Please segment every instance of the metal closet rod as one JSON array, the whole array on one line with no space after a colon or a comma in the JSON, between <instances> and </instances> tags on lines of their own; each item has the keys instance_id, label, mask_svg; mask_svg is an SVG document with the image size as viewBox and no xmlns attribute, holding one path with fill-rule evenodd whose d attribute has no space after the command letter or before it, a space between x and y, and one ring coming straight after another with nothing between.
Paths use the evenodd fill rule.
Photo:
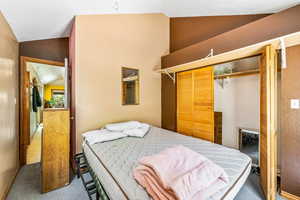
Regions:
<instances>
[{"instance_id":1,"label":"metal closet rod","mask_svg":"<svg viewBox=\"0 0 300 200\"><path fill-rule=\"evenodd\" d=\"M256 70L249 70L241 72L236 72L228 74L219 75L215 75L214 78L215 79L224 79L228 77L235 77L244 76L258 74L260 73L260 70L258 69L254 69Z\"/></svg>"}]
</instances>

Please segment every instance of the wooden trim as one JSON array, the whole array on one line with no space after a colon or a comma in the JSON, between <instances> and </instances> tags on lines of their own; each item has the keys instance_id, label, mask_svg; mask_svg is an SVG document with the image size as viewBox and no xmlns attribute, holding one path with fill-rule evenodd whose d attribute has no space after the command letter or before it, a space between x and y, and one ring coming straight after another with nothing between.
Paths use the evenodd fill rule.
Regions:
<instances>
[{"instance_id":1,"label":"wooden trim","mask_svg":"<svg viewBox=\"0 0 300 200\"><path fill-rule=\"evenodd\" d=\"M179 72L201 68L208 66L221 64L234 61L237 60L247 58L258 56L262 54L262 49L260 48L256 48L250 47L249 49L243 48L235 50L209 57L179 65L167 68L165 68L157 70L157 72L164 73L166 69L169 73Z\"/></svg>"},{"instance_id":2,"label":"wooden trim","mask_svg":"<svg viewBox=\"0 0 300 200\"><path fill-rule=\"evenodd\" d=\"M28 98L26 98L27 94L27 92L29 89L29 83L26 72L26 60L24 57L20 57L20 108L20 128L19 147L20 164L21 166L26 164L26 150L28 143L26 138L28 138L28 133L30 136L30 125L28 120L30 116L29 117L29 113Z\"/></svg>"},{"instance_id":3,"label":"wooden trim","mask_svg":"<svg viewBox=\"0 0 300 200\"><path fill-rule=\"evenodd\" d=\"M64 62L53 61L49 60L34 58L31 57L21 56L21 60L22 59L26 62L31 62L43 64L52 65L63 67L65 67L65 66Z\"/></svg>"},{"instance_id":4,"label":"wooden trim","mask_svg":"<svg viewBox=\"0 0 300 200\"><path fill-rule=\"evenodd\" d=\"M242 72L236 72L228 74L218 75L214 76L214 79L223 79L229 77L238 77L252 75L258 74L260 73L259 69L255 69L257 70L250 70Z\"/></svg>"},{"instance_id":5,"label":"wooden trim","mask_svg":"<svg viewBox=\"0 0 300 200\"><path fill-rule=\"evenodd\" d=\"M277 53L272 45L268 45L270 46L266 46L264 52L261 57L260 74L260 173L261 171L260 181L266 200L276 200L277 176L277 121L277 66Z\"/></svg>"},{"instance_id":6,"label":"wooden trim","mask_svg":"<svg viewBox=\"0 0 300 200\"><path fill-rule=\"evenodd\" d=\"M13 184L15 181L17 176L20 169L18 166L13 177L7 186L7 187L4 191L4 193L0 196L0 200L6 200L7 197L9 192L10 192L11 189Z\"/></svg>"},{"instance_id":7,"label":"wooden trim","mask_svg":"<svg viewBox=\"0 0 300 200\"><path fill-rule=\"evenodd\" d=\"M300 200L300 197L289 193L282 190L280 194L281 194L281 196L288 199L289 200Z\"/></svg>"},{"instance_id":8,"label":"wooden trim","mask_svg":"<svg viewBox=\"0 0 300 200\"><path fill-rule=\"evenodd\" d=\"M68 74L69 75L68 80L69 84L68 86L69 92L70 122L71 123L70 128L70 160L73 171L76 171L76 165L74 159L73 159L77 152L77 142L76 137L77 139L76 122L76 91L75 84L76 76L75 78L76 68L76 63L77 65L76 58L76 54L77 56L76 49L76 41L75 43L76 37L76 25L75 20L72 20L71 25L71 30L69 40L69 51Z\"/></svg>"},{"instance_id":9,"label":"wooden trim","mask_svg":"<svg viewBox=\"0 0 300 200\"><path fill-rule=\"evenodd\" d=\"M64 67L64 63L62 62L53 61L41 59L34 58L30 57L20 56L20 98L20 123L20 127L19 148L19 154L20 166L22 166L26 164L26 156L27 146L29 145L30 141L30 113L29 98L28 94L29 90L29 77L26 76L27 71L26 67L26 63L28 62L32 62L51 65L59 66Z\"/></svg>"}]
</instances>

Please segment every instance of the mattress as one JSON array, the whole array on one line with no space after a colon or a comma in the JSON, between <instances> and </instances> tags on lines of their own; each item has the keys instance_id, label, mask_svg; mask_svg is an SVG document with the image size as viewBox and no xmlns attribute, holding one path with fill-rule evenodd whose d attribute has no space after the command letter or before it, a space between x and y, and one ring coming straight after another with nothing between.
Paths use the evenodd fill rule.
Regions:
<instances>
[{"instance_id":1,"label":"mattress","mask_svg":"<svg viewBox=\"0 0 300 200\"><path fill-rule=\"evenodd\" d=\"M128 137L112 141L90 145L87 143L83 143L83 151L90 167L101 183L102 186L110 200L146 200L151 199L146 192L135 180L132 173L134 168L136 167L140 158L158 153L166 148L181 144L207 157L217 164L224 168L229 177L229 183L227 187L217 192L208 199L211 200L232 200L236 195L246 180L250 172L251 166L251 159L246 155L237 150L226 147L199 139L182 135L178 133L155 127L151 127L150 131L144 138Z\"/></svg>"}]
</instances>

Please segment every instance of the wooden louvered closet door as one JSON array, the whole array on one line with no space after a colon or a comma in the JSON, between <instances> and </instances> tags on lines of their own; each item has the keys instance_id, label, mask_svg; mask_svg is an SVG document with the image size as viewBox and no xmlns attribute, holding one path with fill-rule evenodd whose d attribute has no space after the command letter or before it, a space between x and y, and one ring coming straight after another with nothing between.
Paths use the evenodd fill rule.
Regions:
<instances>
[{"instance_id":1,"label":"wooden louvered closet door","mask_svg":"<svg viewBox=\"0 0 300 200\"><path fill-rule=\"evenodd\" d=\"M186 135L190 135L196 137L210 141L214 142L214 86L213 67L207 67L203 68L179 73L177 75L177 131Z\"/></svg>"},{"instance_id":2,"label":"wooden louvered closet door","mask_svg":"<svg viewBox=\"0 0 300 200\"><path fill-rule=\"evenodd\" d=\"M192 135L193 129L193 75L192 71L188 71L186 72L182 72L177 74L177 131L186 135Z\"/></svg>"},{"instance_id":3,"label":"wooden louvered closet door","mask_svg":"<svg viewBox=\"0 0 300 200\"><path fill-rule=\"evenodd\" d=\"M201 138L209 141L214 142L214 86L213 67L208 67L199 69L193 71L193 80L194 90L193 94L194 98L193 103L193 120L194 124L193 129L193 136Z\"/></svg>"}]
</instances>

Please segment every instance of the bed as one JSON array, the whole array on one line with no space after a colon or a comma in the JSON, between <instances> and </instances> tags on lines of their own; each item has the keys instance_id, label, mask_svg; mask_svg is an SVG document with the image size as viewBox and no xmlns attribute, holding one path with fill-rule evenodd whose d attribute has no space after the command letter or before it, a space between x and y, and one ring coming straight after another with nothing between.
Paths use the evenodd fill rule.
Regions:
<instances>
[{"instance_id":1,"label":"bed","mask_svg":"<svg viewBox=\"0 0 300 200\"><path fill-rule=\"evenodd\" d=\"M146 191L133 179L132 172L137 165L139 158L157 153L168 147L180 144L204 155L225 169L229 177L230 181L229 185L209 198L209 200L233 200L245 182L251 170L251 159L246 155L237 150L226 147L199 139L182 135L178 133L155 127L151 127L148 133L144 138L128 137L112 141L90 145L86 142L83 143L83 152L86 159L94 180L96 183L98 192L100 195L100 199L121 200L151 200Z\"/></svg>"}]
</instances>

